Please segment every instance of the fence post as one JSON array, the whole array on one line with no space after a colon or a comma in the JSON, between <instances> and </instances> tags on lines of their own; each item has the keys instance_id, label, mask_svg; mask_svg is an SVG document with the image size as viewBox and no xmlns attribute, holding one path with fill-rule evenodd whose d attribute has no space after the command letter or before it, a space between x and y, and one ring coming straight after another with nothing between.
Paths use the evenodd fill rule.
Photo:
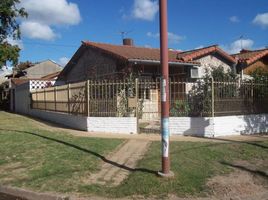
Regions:
<instances>
[{"instance_id":1,"label":"fence post","mask_svg":"<svg viewBox=\"0 0 268 200\"><path fill-rule=\"evenodd\" d=\"M54 99L55 109L55 113L57 110L57 86L55 86L54 89Z\"/></svg>"},{"instance_id":2,"label":"fence post","mask_svg":"<svg viewBox=\"0 0 268 200\"><path fill-rule=\"evenodd\" d=\"M44 98L45 106L45 110L47 110L46 107L47 109L46 102L46 88L44 88Z\"/></svg>"},{"instance_id":3,"label":"fence post","mask_svg":"<svg viewBox=\"0 0 268 200\"><path fill-rule=\"evenodd\" d=\"M137 130L137 134L139 134L139 130L140 132L139 127L139 80L137 77L135 80L135 85L136 99L136 118Z\"/></svg>"},{"instance_id":4,"label":"fence post","mask_svg":"<svg viewBox=\"0 0 268 200\"><path fill-rule=\"evenodd\" d=\"M89 108L89 84L90 86L89 80L87 80L86 85L86 107L87 111L86 112L88 118L89 116L89 111L90 113Z\"/></svg>"},{"instance_id":5,"label":"fence post","mask_svg":"<svg viewBox=\"0 0 268 200\"><path fill-rule=\"evenodd\" d=\"M67 88L68 94L67 99L68 97L68 112L70 115L70 99L71 93L70 88L70 84L68 84Z\"/></svg>"},{"instance_id":6,"label":"fence post","mask_svg":"<svg viewBox=\"0 0 268 200\"><path fill-rule=\"evenodd\" d=\"M251 81L251 92L250 96L251 100L251 106L252 104L251 109L250 111L252 112L250 113L255 112L254 97L254 83L252 79Z\"/></svg>"},{"instance_id":7,"label":"fence post","mask_svg":"<svg viewBox=\"0 0 268 200\"><path fill-rule=\"evenodd\" d=\"M212 76L211 79L211 117L214 118L215 112L215 107L214 109L215 104L215 100L214 87L214 80Z\"/></svg>"},{"instance_id":8,"label":"fence post","mask_svg":"<svg viewBox=\"0 0 268 200\"><path fill-rule=\"evenodd\" d=\"M37 90L35 90L36 98L36 108L34 109L38 109L39 108L38 105L39 107L38 100L38 94Z\"/></svg>"}]
</instances>

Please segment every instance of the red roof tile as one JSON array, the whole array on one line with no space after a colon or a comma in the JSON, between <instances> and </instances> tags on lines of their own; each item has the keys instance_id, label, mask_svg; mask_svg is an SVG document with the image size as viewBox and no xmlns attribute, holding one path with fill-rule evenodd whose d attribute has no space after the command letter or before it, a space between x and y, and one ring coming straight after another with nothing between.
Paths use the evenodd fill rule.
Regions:
<instances>
[{"instance_id":1,"label":"red roof tile","mask_svg":"<svg viewBox=\"0 0 268 200\"><path fill-rule=\"evenodd\" d=\"M236 60L231 56L221 49L216 45L215 45L207 47L198 49L197 49L189 51L182 52L177 55L177 58L182 60L185 61L190 61L195 60L202 57L206 55L208 55L212 53L217 53L224 57L226 59L233 63L236 63Z\"/></svg>"},{"instance_id":2,"label":"red roof tile","mask_svg":"<svg viewBox=\"0 0 268 200\"><path fill-rule=\"evenodd\" d=\"M247 63L245 64L249 65L262 58L268 55L268 49L262 49L260 50L251 51L249 50L245 51L245 50L240 53L232 55L232 56L238 60L238 62L243 63Z\"/></svg>"},{"instance_id":3,"label":"red roof tile","mask_svg":"<svg viewBox=\"0 0 268 200\"><path fill-rule=\"evenodd\" d=\"M26 79L22 78L24 79L20 78L22 79L18 78L12 78L11 81L11 83L15 85L15 86L19 86L20 85L30 81L32 79L28 79L24 78Z\"/></svg>"},{"instance_id":4,"label":"red roof tile","mask_svg":"<svg viewBox=\"0 0 268 200\"><path fill-rule=\"evenodd\" d=\"M118 58L127 60L134 59L141 60L156 61L160 61L160 49L131 46L121 45L115 45L99 43L91 42L87 41L82 43L84 44L84 45L99 49L114 56L118 57ZM184 61L177 58L177 54L181 51L172 50L169 50L169 62L182 63L188 63L199 64L196 62L188 61Z\"/></svg>"}]
</instances>

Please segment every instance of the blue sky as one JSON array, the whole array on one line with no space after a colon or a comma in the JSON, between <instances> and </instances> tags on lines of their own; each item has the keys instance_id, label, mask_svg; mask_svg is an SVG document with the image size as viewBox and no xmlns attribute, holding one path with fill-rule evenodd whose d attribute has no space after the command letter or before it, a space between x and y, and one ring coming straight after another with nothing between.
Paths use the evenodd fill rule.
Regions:
<instances>
[{"instance_id":1,"label":"blue sky","mask_svg":"<svg viewBox=\"0 0 268 200\"><path fill-rule=\"evenodd\" d=\"M29 14L29 18L25 20L21 20L22 38L19 42L22 48L20 61L39 61L51 59L64 65L72 56L80 45L82 40L87 40L115 44L121 44L121 31L129 32L126 36L134 39L135 45L139 46L154 47L159 47L158 1L154 0L45 0L39 1L35 0L21 0L21 6L25 7ZM262 0L168 0L168 10L169 14L168 18L169 38L169 47L174 49L187 50L214 44L218 44L227 51L234 53L240 50L241 46L241 40L244 48L256 49L268 46L268 0ZM243 36L242 40L239 36Z\"/></svg>"}]
</instances>

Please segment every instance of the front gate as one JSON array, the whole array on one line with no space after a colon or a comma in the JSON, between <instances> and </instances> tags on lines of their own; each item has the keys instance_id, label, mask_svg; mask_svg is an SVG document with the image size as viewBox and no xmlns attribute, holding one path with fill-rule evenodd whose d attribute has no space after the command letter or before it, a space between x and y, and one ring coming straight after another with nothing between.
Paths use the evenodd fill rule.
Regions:
<instances>
[{"instance_id":1,"label":"front gate","mask_svg":"<svg viewBox=\"0 0 268 200\"><path fill-rule=\"evenodd\" d=\"M138 81L139 101L139 108L138 108L140 111L138 117L138 125L139 133L153 133L160 134L160 122L161 110L160 89L160 79L142 79Z\"/></svg>"}]
</instances>

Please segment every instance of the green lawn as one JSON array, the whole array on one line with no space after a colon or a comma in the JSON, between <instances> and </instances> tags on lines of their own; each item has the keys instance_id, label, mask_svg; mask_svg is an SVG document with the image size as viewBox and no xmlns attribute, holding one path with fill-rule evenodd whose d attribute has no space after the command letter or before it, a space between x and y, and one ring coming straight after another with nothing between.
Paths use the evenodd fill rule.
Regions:
<instances>
[{"instance_id":1,"label":"green lawn","mask_svg":"<svg viewBox=\"0 0 268 200\"><path fill-rule=\"evenodd\" d=\"M112 197L122 197L132 195L156 196L161 197L170 194L175 194L182 197L189 196L203 196L207 190L206 185L207 179L216 175L229 173L234 169L229 167L236 161L246 160L250 163L258 163L257 167L260 173L268 168L268 139L261 142L243 142L239 143L235 142L228 143L212 142L171 142L171 148L172 170L175 174L175 178L167 180L156 176L155 172L160 169L160 142L153 142L147 154L139 163L136 170L130 173L130 175L120 186L114 187L95 185L87 185L84 180L90 173L99 169L100 165L101 156L105 156L123 142L123 140L87 138L74 137L66 133L56 133L41 129L35 126L32 120L21 116L0 112L0 122L1 126L0 135L0 184L14 185L39 191L53 191L63 193L79 193L83 195L96 195Z\"/></svg>"},{"instance_id":2,"label":"green lawn","mask_svg":"<svg viewBox=\"0 0 268 200\"><path fill-rule=\"evenodd\" d=\"M43 191L58 191L63 192L72 191L76 191L81 184L81 180L88 176L90 172L94 172L100 168L101 159L115 149L124 140L90 138L80 137L75 137L63 132L53 132L38 128L32 120L22 116L1 112L0 113L0 184L18 186Z\"/></svg>"}]
</instances>

